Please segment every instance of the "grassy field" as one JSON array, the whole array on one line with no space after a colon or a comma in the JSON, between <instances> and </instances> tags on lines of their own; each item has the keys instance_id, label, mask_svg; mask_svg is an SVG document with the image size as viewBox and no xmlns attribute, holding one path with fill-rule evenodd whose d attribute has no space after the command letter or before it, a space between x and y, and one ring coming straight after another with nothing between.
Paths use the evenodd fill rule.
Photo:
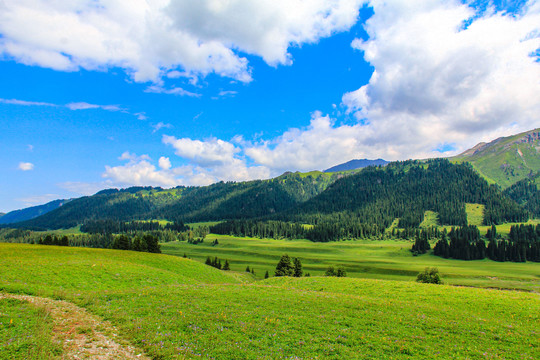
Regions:
<instances>
[{"instance_id":1,"label":"grassy field","mask_svg":"<svg viewBox=\"0 0 540 360\"><path fill-rule=\"evenodd\" d=\"M305 240L283 240L244 238L210 234L202 244L193 245L186 242L165 243L161 245L163 253L179 256L187 256L201 262L205 261L208 256L229 260L232 270L244 271L247 266L255 269L256 277L262 279L267 270L272 276L279 258L285 253L292 257L298 257L302 262L305 271L314 276L323 275L328 266L342 265L351 277L413 281L418 273L426 267L437 267L448 284L457 285L531 290L540 291L540 263L499 263L488 259L476 261L466 261L440 258L429 254L413 257L409 250L413 244L409 241L397 240L376 241L364 240L323 243L315 243ZM217 239L219 244L214 247L211 243Z\"/></svg>"},{"instance_id":2,"label":"grassy field","mask_svg":"<svg viewBox=\"0 0 540 360\"><path fill-rule=\"evenodd\" d=\"M220 271L191 260L172 256L123 251L14 244L0 244L0 290L65 299L85 308L115 325L124 339L141 348L153 359L211 358L216 359L371 359L375 358L410 359L457 358L480 359L537 359L539 354L538 329L540 306L538 294L519 292L418 284L414 282L368 279L312 277L299 279L287 278L274 278L263 281L249 282L250 276ZM15 327L6 327L1 339L18 336ZM29 324L25 330L33 334L34 328ZM24 348L17 354L25 358Z\"/></svg>"},{"instance_id":3,"label":"grassy field","mask_svg":"<svg viewBox=\"0 0 540 360\"><path fill-rule=\"evenodd\" d=\"M484 216L484 210L485 206L481 204L473 204L467 203L466 206L467 221L469 226L470 225L480 226L483 224Z\"/></svg>"},{"instance_id":4,"label":"grassy field","mask_svg":"<svg viewBox=\"0 0 540 360\"><path fill-rule=\"evenodd\" d=\"M46 312L42 309L37 308L26 302L15 299L5 298L0 297L0 359L50 359L61 354L62 350L61 346L52 342L53 327L51 321Z\"/></svg>"}]
</instances>

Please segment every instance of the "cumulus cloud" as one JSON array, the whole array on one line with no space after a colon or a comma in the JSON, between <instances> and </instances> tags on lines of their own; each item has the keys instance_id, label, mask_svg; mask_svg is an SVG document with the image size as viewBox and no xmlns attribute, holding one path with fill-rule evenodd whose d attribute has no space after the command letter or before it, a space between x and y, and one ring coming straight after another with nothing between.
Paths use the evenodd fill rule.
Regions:
<instances>
[{"instance_id":1,"label":"cumulus cloud","mask_svg":"<svg viewBox=\"0 0 540 360\"><path fill-rule=\"evenodd\" d=\"M34 164L29 162L20 162L18 166L18 169L22 171L30 171L34 169Z\"/></svg>"},{"instance_id":2,"label":"cumulus cloud","mask_svg":"<svg viewBox=\"0 0 540 360\"><path fill-rule=\"evenodd\" d=\"M160 157L159 160L159 167L164 170L169 170L172 166L169 158L167 157Z\"/></svg>"},{"instance_id":3,"label":"cumulus cloud","mask_svg":"<svg viewBox=\"0 0 540 360\"><path fill-rule=\"evenodd\" d=\"M304 129L289 129L282 135L269 141L264 141L255 144L245 143L244 148L245 154L251 158L255 163L263 165L279 172L287 170L297 170L306 171L330 167L343 160L348 160L358 157L367 156L366 147L361 143L369 134L363 132L362 126L334 126L334 120L327 116L323 116L320 112L315 112L312 116L310 125Z\"/></svg>"},{"instance_id":4,"label":"cumulus cloud","mask_svg":"<svg viewBox=\"0 0 540 360\"><path fill-rule=\"evenodd\" d=\"M131 186L138 185L171 187L177 185L178 182L172 172L164 169L159 170L148 160L148 156L144 155L139 157L135 155L131 156L132 157L123 156L119 159L126 160L130 159L126 164L114 167L108 166L104 167L107 168L101 177L108 179L114 184L121 186Z\"/></svg>"},{"instance_id":5,"label":"cumulus cloud","mask_svg":"<svg viewBox=\"0 0 540 360\"><path fill-rule=\"evenodd\" d=\"M193 161L202 166L210 166L232 162L240 149L236 148L232 143L214 138L203 141L186 138L176 139L175 137L165 135L163 138L163 143L172 146L175 150L176 155Z\"/></svg>"},{"instance_id":6,"label":"cumulus cloud","mask_svg":"<svg viewBox=\"0 0 540 360\"><path fill-rule=\"evenodd\" d=\"M317 41L334 33L349 29L357 20L362 0L235 0L227 1L205 0L158 0L154 1L138 0L126 1L114 0L97 2L92 0L70 1L26 0L3 0L0 4L0 52L24 64L41 66L64 71L74 71L78 69L99 70L114 67L122 67L138 82L158 82L167 72L174 76L184 73L188 77L214 73L244 82L252 80L247 60L240 53L248 53L262 57L269 65L291 64L288 47Z\"/></svg>"},{"instance_id":7,"label":"cumulus cloud","mask_svg":"<svg viewBox=\"0 0 540 360\"><path fill-rule=\"evenodd\" d=\"M476 142L531 129L540 125L540 103L538 96L540 92L540 64L537 53L540 46L540 2L529 1L518 14L490 10L479 14L466 4L453 0L442 1L430 0L423 1L374 0L369 2L375 12L365 25L369 40L357 39L352 42L352 47L363 52L364 57L375 69L368 84L343 96L343 105L364 127L364 132L371 134L365 145L376 144L392 158L402 158L422 155L431 156L430 150L449 143L455 143L459 151L469 147Z\"/></svg>"}]
</instances>

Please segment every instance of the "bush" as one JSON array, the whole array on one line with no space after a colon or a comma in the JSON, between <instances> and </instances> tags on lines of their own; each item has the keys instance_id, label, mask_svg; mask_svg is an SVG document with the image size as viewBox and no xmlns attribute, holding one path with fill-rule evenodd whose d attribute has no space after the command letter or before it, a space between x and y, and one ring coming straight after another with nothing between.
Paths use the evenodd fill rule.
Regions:
<instances>
[{"instance_id":1,"label":"bush","mask_svg":"<svg viewBox=\"0 0 540 360\"><path fill-rule=\"evenodd\" d=\"M439 272L437 268L425 268L424 272L419 273L417 276L416 281L422 283L437 284L441 284L443 283L440 277Z\"/></svg>"}]
</instances>

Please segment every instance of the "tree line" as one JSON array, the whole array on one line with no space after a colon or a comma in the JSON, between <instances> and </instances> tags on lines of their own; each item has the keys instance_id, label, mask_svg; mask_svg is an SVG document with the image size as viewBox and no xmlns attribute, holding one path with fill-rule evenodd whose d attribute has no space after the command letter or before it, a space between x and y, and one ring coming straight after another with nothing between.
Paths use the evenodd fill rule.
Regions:
<instances>
[{"instance_id":1,"label":"tree line","mask_svg":"<svg viewBox=\"0 0 540 360\"><path fill-rule=\"evenodd\" d=\"M488 242L487 247L484 238L480 236L480 232L476 226L470 226L458 228L452 228L449 233L443 232L441 238L437 242L433 250L434 255L446 258L451 258L465 260L472 260L488 258L495 261L526 262L524 261L540 262L540 225L526 225L523 224L511 226L507 240L497 234L496 226L492 226L488 231L485 238Z\"/></svg>"}]
</instances>

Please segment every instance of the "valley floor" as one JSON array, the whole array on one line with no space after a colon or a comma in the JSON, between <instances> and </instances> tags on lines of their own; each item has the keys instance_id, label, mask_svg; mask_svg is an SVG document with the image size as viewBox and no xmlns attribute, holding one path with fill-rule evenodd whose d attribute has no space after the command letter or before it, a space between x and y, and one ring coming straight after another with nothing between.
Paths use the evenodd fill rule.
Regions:
<instances>
[{"instance_id":1,"label":"valley floor","mask_svg":"<svg viewBox=\"0 0 540 360\"><path fill-rule=\"evenodd\" d=\"M218 257L223 263L226 258L230 263L232 270L243 272L247 266L254 268L256 278L262 279L267 270L271 277L280 258L286 252L291 258L298 257L301 261L305 272L313 276L321 276L329 266L343 266L350 277L407 281L414 281L417 274L426 267L437 267L442 275L444 282L451 285L520 290L540 292L540 264L529 262L525 263L497 262L488 259L469 261L446 259L428 254L413 257L410 251L413 242L402 240L361 240L320 243L315 243L305 240L283 240L247 238L209 234L203 243L194 245L186 242L161 243L163 253L182 257L184 255L204 263L207 257ZM211 245L214 240L218 240L218 245Z\"/></svg>"}]
</instances>

